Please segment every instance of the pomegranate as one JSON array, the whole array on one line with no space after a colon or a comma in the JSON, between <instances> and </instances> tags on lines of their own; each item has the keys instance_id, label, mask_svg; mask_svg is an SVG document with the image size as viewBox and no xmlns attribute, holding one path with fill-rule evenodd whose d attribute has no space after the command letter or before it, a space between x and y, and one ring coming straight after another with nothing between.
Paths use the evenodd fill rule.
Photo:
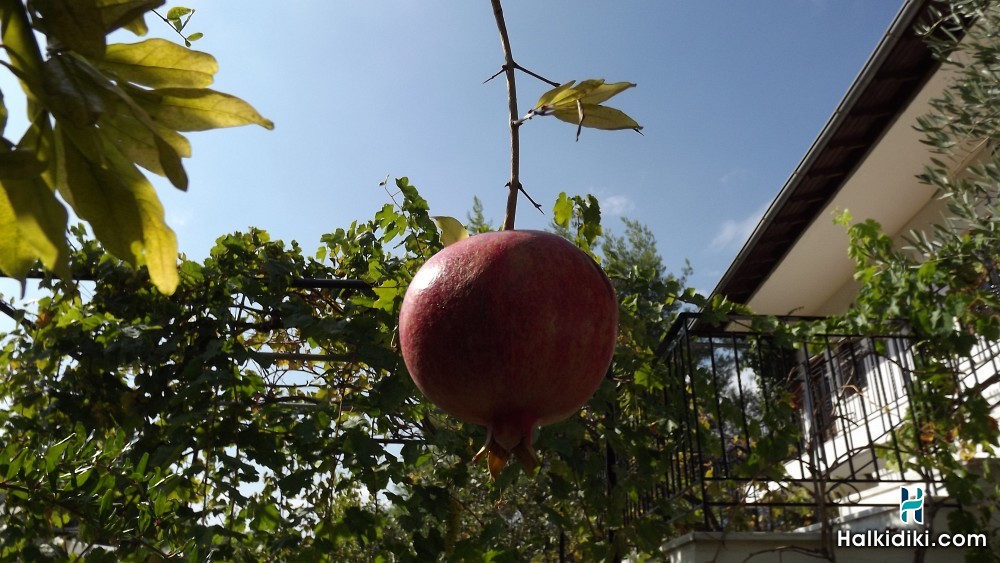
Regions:
<instances>
[{"instance_id":1,"label":"pomegranate","mask_svg":"<svg viewBox=\"0 0 1000 563\"><path fill-rule=\"evenodd\" d=\"M494 478L512 455L529 472L538 464L531 442L532 429L565 419L580 409L595 392L608 369L614 349L618 324L618 306L612 284L595 261L568 241L556 235L539 231L511 230L477 235L448 246L423 264L406 291L400 315L400 340L404 361L415 384L427 398L444 411L466 422L487 426L487 441L474 460L486 455L490 473Z\"/></svg>"}]
</instances>

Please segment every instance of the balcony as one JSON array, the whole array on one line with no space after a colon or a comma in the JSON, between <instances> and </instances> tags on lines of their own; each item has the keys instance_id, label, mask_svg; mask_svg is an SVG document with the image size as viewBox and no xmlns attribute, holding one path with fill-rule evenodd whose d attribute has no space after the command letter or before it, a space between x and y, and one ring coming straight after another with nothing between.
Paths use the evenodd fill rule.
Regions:
<instances>
[{"instance_id":1,"label":"balcony","mask_svg":"<svg viewBox=\"0 0 1000 563\"><path fill-rule=\"evenodd\" d=\"M734 317L715 327L696 314L682 314L672 326L660 355L665 370L663 388L645 400L661 402L672 421L668 430L657 437L665 472L652 489L627 502L627 522L653 516L667 519L683 532L819 532L819 522L842 523L876 515L887 526L898 513L901 484L921 484L935 499L947 496L937 475L915 472L907 462L921 455L924 441L905 438L927 430L915 398L920 396L921 384L916 376L924 363L905 333L870 336L827 334L798 341L753 331L751 319ZM994 412L1000 399L998 344L982 343L968 357L956 361L952 370L955 385L980 388ZM638 471L625 460L620 460L621 472Z\"/></svg>"}]
</instances>

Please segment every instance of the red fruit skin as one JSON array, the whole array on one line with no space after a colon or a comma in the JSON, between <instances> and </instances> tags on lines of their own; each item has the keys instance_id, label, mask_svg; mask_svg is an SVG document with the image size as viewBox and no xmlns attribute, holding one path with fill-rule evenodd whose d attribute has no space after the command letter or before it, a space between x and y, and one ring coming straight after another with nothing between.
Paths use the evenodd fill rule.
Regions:
<instances>
[{"instance_id":1,"label":"red fruit skin","mask_svg":"<svg viewBox=\"0 0 1000 563\"><path fill-rule=\"evenodd\" d=\"M449 246L428 260L415 276L406 293L400 315L400 340L404 361L417 387L438 407L461 420L487 426L496 442L509 452L524 438L530 450L531 428L561 421L580 409L598 388L611 362L618 328L618 305L611 282L593 259L561 237L540 231L514 230L479 234Z\"/></svg>"}]
</instances>

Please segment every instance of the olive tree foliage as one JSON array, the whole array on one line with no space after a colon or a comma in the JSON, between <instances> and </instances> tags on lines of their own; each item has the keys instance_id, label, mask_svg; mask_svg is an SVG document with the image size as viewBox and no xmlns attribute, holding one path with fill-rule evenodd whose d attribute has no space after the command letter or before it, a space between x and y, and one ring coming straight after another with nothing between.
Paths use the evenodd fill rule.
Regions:
<instances>
[{"instance_id":1,"label":"olive tree foliage","mask_svg":"<svg viewBox=\"0 0 1000 563\"><path fill-rule=\"evenodd\" d=\"M176 292L168 297L149 284L149 269L133 267L109 253L77 226L70 264L79 283L52 277L39 282L43 295L0 340L0 559L167 560L299 560L306 561L549 560L561 553L575 560L597 560L637 550L655 551L668 529L662 522L624 523L621 511L627 498L648 487L658 455L646 429L634 423L637 392L654 386L656 333L682 283L666 273L648 238L643 245L609 237L604 264L620 293L624 322L614 368L594 399L571 419L539 430L536 442L544 466L532 476L511 465L492 483L485 467L470 465L485 431L443 415L417 392L401 361L397 339L398 313L407 284L420 265L441 247L439 232L417 190L403 177L396 181L390 202L372 218L326 234L316 254L271 239L261 229L223 236L204 262L181 260ZM363 279L372 289L309 288L300 280ZM608 452L643 463L644 471L625 471L609 465ZM601 245L592 222L573 229L591 248ZM646 256L636 268L629 256Z\"/></svg>"},{"instance_id":2,"label":"olive tree foliage","mask_svg":"<svg viewBox=\"0 0 1000 563\"><path fill-rule=\"evenodd\" d=\"M867 220L852 224L846 212L839 220L848 227L851 238L850 254L856 263L861 290L853 311L836 322L849 330L867 334L892 330L903 324L913 336L920 363L912 408L916 422L908 426L903 445L913 452L906 469L944 477L950 497L964 508L949 515L952 530L990 533L990 546L1000 543L1000 489L995 475L1000 433L997 423L996 390L1000 380L995 361L997 343L1000 339L1000 234L1000 94L1000 3L995 0L952 0L920 29L944 67L955 73L949 87L932 102L932 111L918 120L917 126L934 154L919 180L935 189L948 208L947 219L929 229L910 233L904 248L897 245L876 221ZM969 556L997 559L985 550ZM975 379L966 374L979 369Z\"/></svg>"},{"instance_id":3,"label":"olive tree foliage","mask_svg":"<svg viewBox=\"0 0 1000 563\"><path fill-rule=\"evenodd\" d=\"M176 189L186 190L189 182L181 160L191 155L191 146L184 132L251 124L272 128L273 124L243 100L208 88L219 66L212 56L156 37L132 43L108 43L108 35L121 28L140 36L148 32L144 17L163 4L163 0L0 0L0 63L20 82L27 104L27 131L6 132L8 114L2 98L13 93L0 93L0 270L22 281L38 262L67 281L71 276L67 207L88 224L107 251L135 266L146 265L152 283L165 295L173 292L178 283L176 236L164 220L164 210L144 170L165 177ZM200 34L184 35L182 31L190 17L190 9L174 8L161 17L190 45ZM46 42L44 52L36 40L40 35Z\"/></svg>"}]
</instances>

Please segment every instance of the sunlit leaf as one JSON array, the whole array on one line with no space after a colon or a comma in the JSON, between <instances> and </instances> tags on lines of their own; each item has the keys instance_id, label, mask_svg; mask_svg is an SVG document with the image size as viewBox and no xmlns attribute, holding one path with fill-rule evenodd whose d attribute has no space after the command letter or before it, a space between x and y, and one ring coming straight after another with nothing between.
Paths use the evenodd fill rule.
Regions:
<instances>
[{"instance_id":1,"label":"sunlit leaf","mask_svg":"<svg viewBox=\"0 0 1000 563\"><path fill-rule=\"evenodd\" d=\"M188 186L188 178L180 159L180 156L173 147L159 136L154 135L153 138L156 145L159 161L166 177L170 180L173 185L182 190L186 190Z\"/></svg>"},{"instance_id":2,"label":"sunlit leaf","mask_svg":"<svg viewBox=\"0 0 1000 563\"><path fill-rule=\"evenodd\" d=\"M546 92L541 97L536 105L536 109L554 104L557 100L561 100L565 92L571 88L576 81L570 81Z\"/></svg>"},{"instance_id":3,"label":"sunlit leaf","mask_svg":"<svg viewBox=\"0 0 1000 563\"><path fill-rule=\"evenodd\" d=\"M592 128L607 130L641 129L640 125L629 116L617 109L593 104L581 104L583 116L582 123L580 119L580 113L577 108L562 110L556 110L552 112L555 117L566 122Z\"/></svg>"},{"instance_id":4,"label":"sunlit leaf","mask_svg":"<svg viewBox=\"0 0 1000 563\"><path fill-rule=\"evenodd\" d=\"M185 137L174 131L153 123L151 129L148 123L143 123L128 113L118 113L112 116L107 116L99 122L99 126L105 137L115 144L124 155L143 168L162 176L168 176L161 162L161 158L180 165L180 158L190 157L191 153L190 143ZM172 150L172 154L164 154L162 143L167 143Z\"/></svg>"},{"instance_id":5,"label":"sunlit leaf","mask_svg":"<svg viewBox=\"0 0 1000 563\"><path fill-rule=\"evenodd\" d=\"M182 7L178 6L170 9L167 13L166 18L169 20L178 20L184 16L192 13L192 9L186 7Z\"/></svg>"},{"instance_id":6,"label":"sunlit leaf","mask_svg":"<svg viewBox=\"0 0 1000 563\"><path fill-rule=\"evenodd\" d=\"M559 225L563 227L568 227L573 214L574 205L572 199L568 197L566 192L560 193L556 202L553 208L554 221Z\"/></svg>"},{"instance_id":7,"label":"sunlit leaf","mask_svg":"<svg viewBox=\"0 0 1000 563\"><path fill-rule=\"evenodd\" d=\"M156 38L132 44L113 44L108 46L106 56L96 63L99 68L113 73L121 79L155 88L202 88L212 84L214 75L218 70L218 65L214 57L208 54L188 49L170 41Z\"/></svg>"},{"instance_id":8,"label":"sunlit leaf","mask_svg":"<svg viewBox=\"0 0 1000 563\"><path fill-rule=\"evenodd\" d=\"M44 183L39 180L32 181L16 180L2 182L0 188L0 231L0 269L10 275L22 280L28 269L36 260L40 260L45 268L56 273L65 279L69 278L68 259L69 251L64 234L68 218L66 210Z\"/></svg>"},{"instance_id":9,"label":"sunlit leaf","mask_svg":"<svg viewBox=\"0 0 1000 563\"><path fill-rule=\"evenodd\" d=\"M134 265L146 264L153 284L164 294L172 294L178 282L176 237L164 220L164 212L153 188L137 168L109 142L104 141L101 147L104 161L94 160L89 139L80 137L79 133L66 126L57 126L57 138L64 165L64 176L59 183L60 192L71 204L79 216L90 223L96 236L110 252Z\"/></svg>"},{"instance_id":10,"label":"sunlit leaf","mask_svg":"<svg viewBox=\"0 0 1000 563\"><path fill-rule=\"evenodd\" d=\"M628 82L622 82L607 84L602 79L600 84L589 90L580 98L580 102L586 104L600 104L625 90L636 86L636 84Z\"/></svg>"},{"instance_id":11,"label":"sunlit leaf","mask_svg":"<svg viewBox=\"0 0 1000 563\"><path fill-rule=\"evenodd\" d=\"M642 128L631 118L619 110L602 106L600 104L625 90L634 87L635 83L623 82L606 84L603 79L590 79L576 84L572 81L546 92L532 111L530 115L555 115L558 119L578 125L577 138L579 138L580 128L589 127L608 130L631 129L638 131Z\"/></svg>"},{"instance_id":12,"label":"sunlit leaf","mask_svg":"<svg viewBox=\"0 0 1000 563\"><path fill-rule=\"evenodd\" d=\"M0 183L0 270L6 275L21 282L23 291L26 276L38 259L35 250L22 233L17 221L17 215L7 195L5 185Z\"/></svg>"},{"instance_id":13,"label":"sunlit leaf","mask_svg":"<svg viewBox=\"0 0 1000 563\"><path fill-rule=\"evenodd\" d=\"M468 238L468 233L464 226L457 219L447 216L433 216L432 218L437 225L440 232L441 241L444 246L447 246L464 239Z\"/></svg>"},{"instance_id":14,"label":"sunlit leaf","mask_svg":"<svg viewBox=\"0 0 1000 563\"><path fill-rule=\"evenodd\" d=\"M174 88L146 91L129 88L128 91L153 119L165 126L181 131L199 131L217 128L256 124L272 130L275 124L259 114L251 105L237 97L208 89L190 89Z\"/></svg>"}]
</instances>

